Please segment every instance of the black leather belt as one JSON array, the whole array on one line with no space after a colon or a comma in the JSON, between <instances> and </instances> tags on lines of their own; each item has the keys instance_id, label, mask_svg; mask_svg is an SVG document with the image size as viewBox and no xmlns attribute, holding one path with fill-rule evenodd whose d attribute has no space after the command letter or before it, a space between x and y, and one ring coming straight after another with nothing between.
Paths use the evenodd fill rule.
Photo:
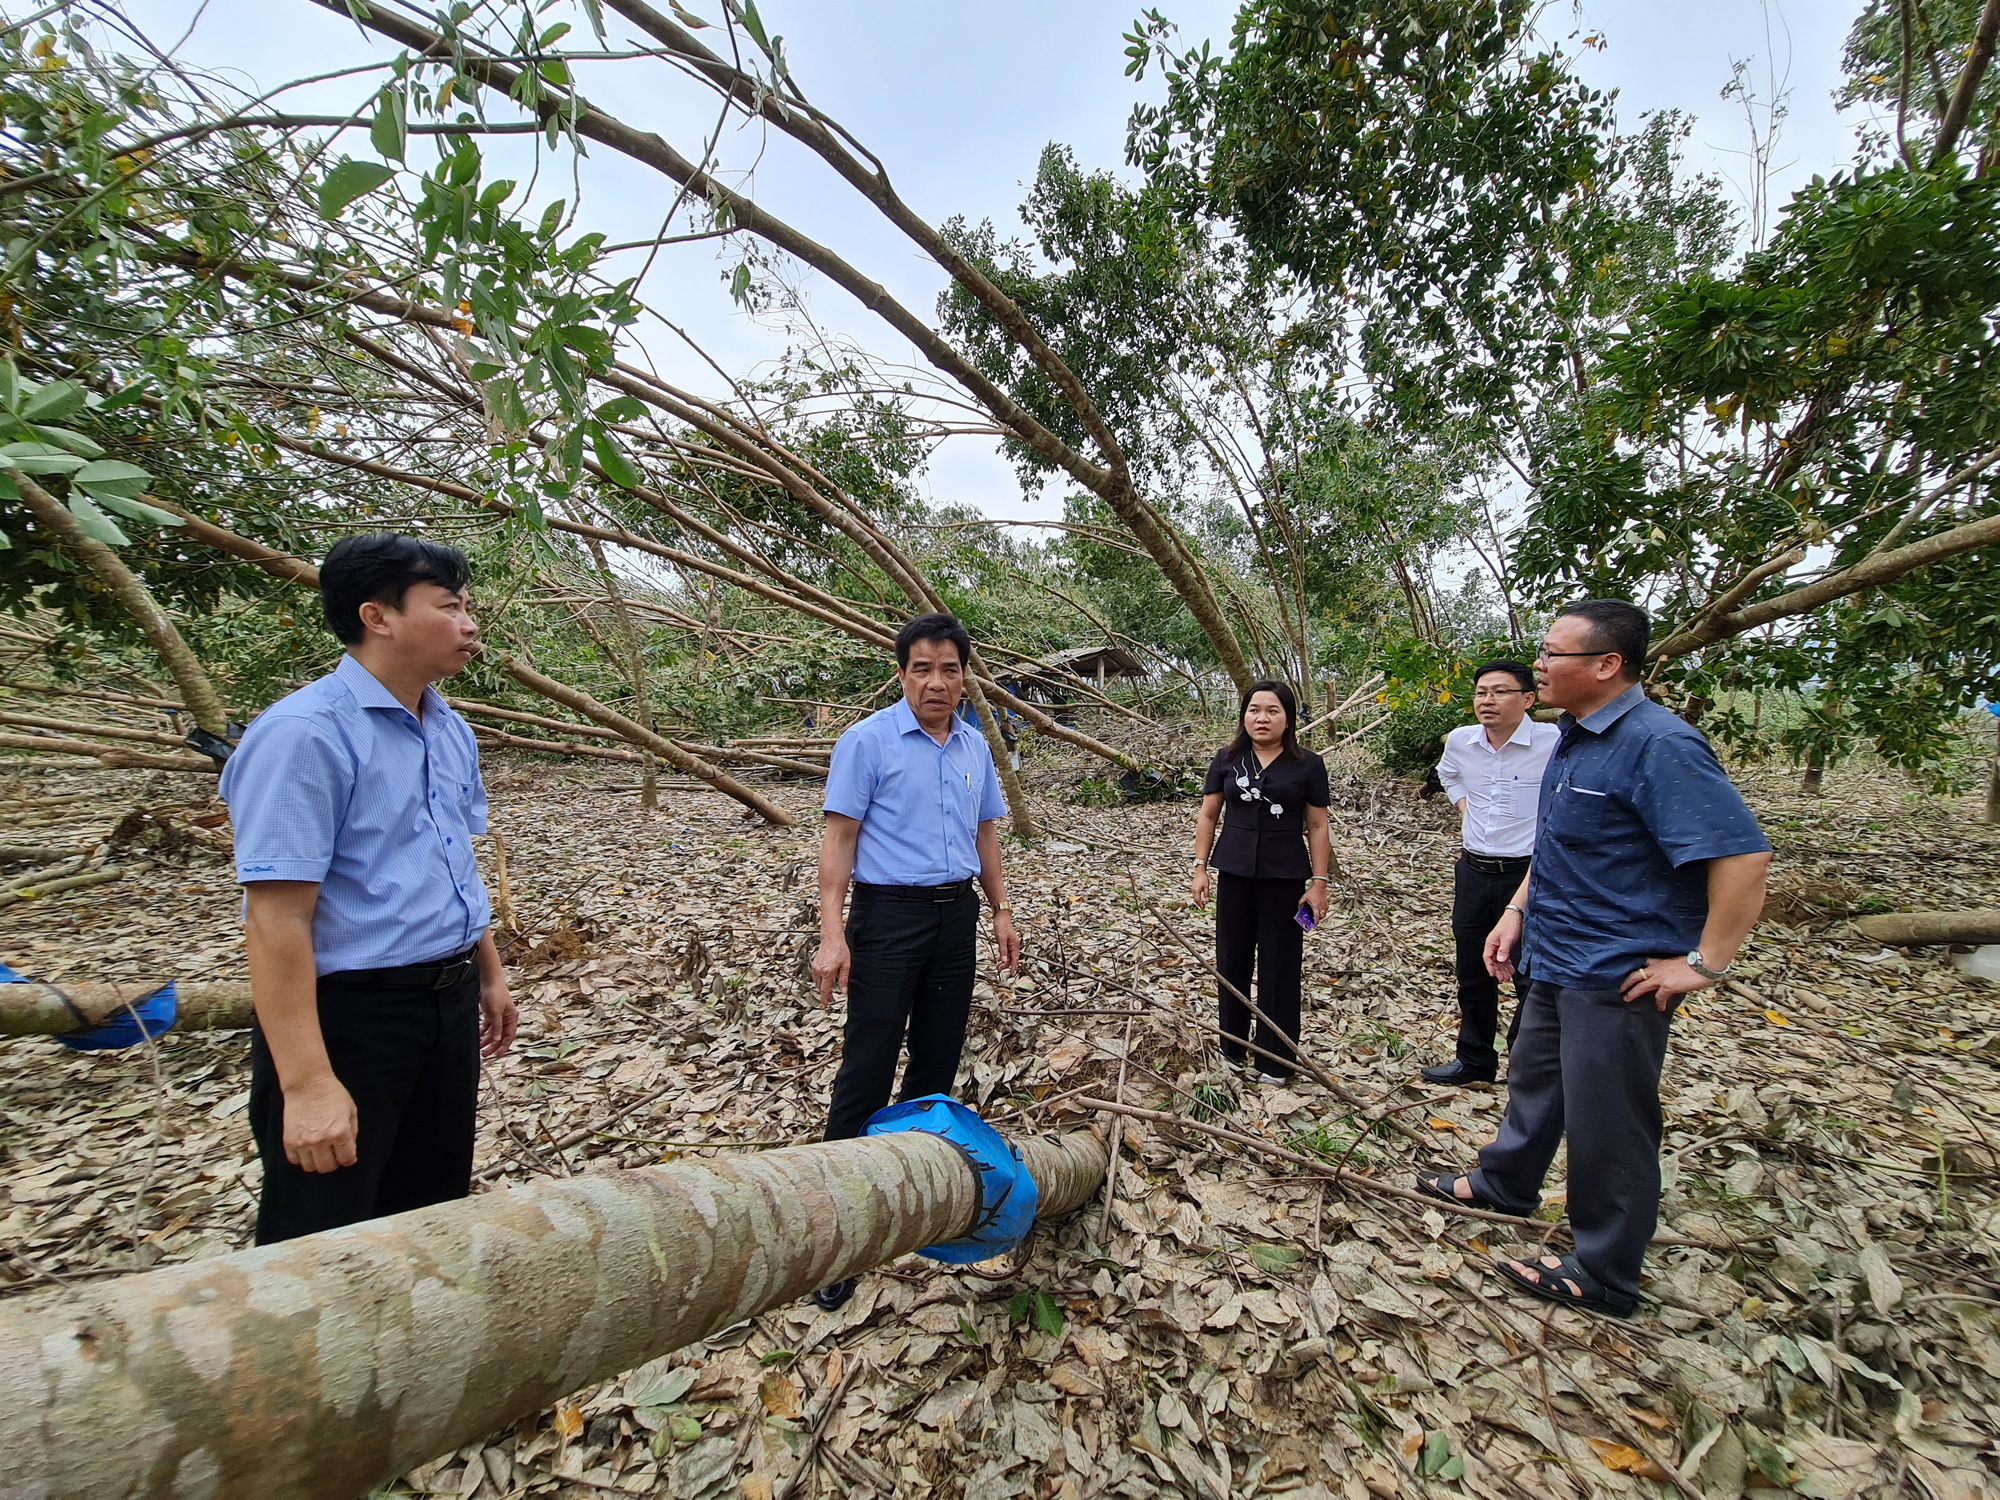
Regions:
<instances>
[{"instance_id":1,"label":"black leather belt","mask_svg":"<svg viewBox=\"0 0 2000 1500\"><path fill-rule=\"evenodd\" d=\"M1487 873L1505 875L1525 872L1531 864L1531 857L1501 857L1481 855L1465 849L1461 857L1475 868Z\"/></svg>"},{"instance_id":2,"label":"black leather belt","mask_svg":"<svg viewBox=\"0 0 2000 1500\"><path fill-rule=\"evenodd\" d=\"M477 973L476 944L456 955L433 963L395 967L334 972L321 976L322 980L354 985L431 990L451 988Z\"/></svg>"},{"instance_id":3,"label":"black leather belt","mask_svg":"<svg viewBox=\"0 0 2000 1500\"><path fill-rule=\"evenodd\" d=\"M898 885L854 882L855 892L897 899L921 901L939 904L953 903L969 895L974 881L968 878L950 884L935 886Z\"/></svg>"}]
</instances>

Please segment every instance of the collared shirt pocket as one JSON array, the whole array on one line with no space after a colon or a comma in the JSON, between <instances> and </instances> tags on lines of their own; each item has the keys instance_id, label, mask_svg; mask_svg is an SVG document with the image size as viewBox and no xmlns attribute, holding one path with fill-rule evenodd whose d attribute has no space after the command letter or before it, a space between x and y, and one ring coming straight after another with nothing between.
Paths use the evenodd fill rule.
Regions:
<instances>
[{"instance_id":1,"label":"collared shirt pocket","mask_svg":"<svg viewBox=\"0 0 2000 1500\"><path fill-rule=\"evenodd\" d=\"M1540 801L1541 783L1539 775L1531 777L1514 777L1508 784L1508 795L1511 814L1514 818L1532 821L1537 817Z\"/></svg>"},{"instance_id":2,"label":"collared shirt pocket","mask_svg":"<svg viewBox=\"0 0 2000 1500\"><path fill-rule=\"evenodd\" d=\"M1555 801L1549 812L1548 829L1555 837L1569 843L1589 842L1597 837L1612 814L1613 802L1609 791L1582 786L1566 780L1554 790Z\"/></svg>"}]
</instances>

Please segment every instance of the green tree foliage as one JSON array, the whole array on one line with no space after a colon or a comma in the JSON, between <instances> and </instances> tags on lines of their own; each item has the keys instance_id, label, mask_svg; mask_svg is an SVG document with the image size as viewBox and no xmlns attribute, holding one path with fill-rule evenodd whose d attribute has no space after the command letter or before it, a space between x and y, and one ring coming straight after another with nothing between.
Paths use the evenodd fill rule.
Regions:
<instances>
[{"instance_id":1,"label":"green tree foliage","mask_svg":"<svg viewBox=\"0 0 2000 1500\"><path fill-rule=\"evenodd\" d=\"M2000 199L1954 164L1932 171L1901 164L1815 182L1788 207L1772 244L1731 276L1697 276L1658 296L1602 363L1600 384L1545 468L1516 562L1525 581L1546 595L1642 591L1665 621L1698 629L1718 592L1787 553L1812 573L1833 574L1894 548L1949 534L2000 511L1982 472L1964 476L2000 443L2000 391L1993 386L1993 315L2000 306ZM1825 732L1793 736L1800 754L1831 754L1863 735L1892 759L1916 768L1941 757L1946 726L1976 695L2000 692L1993 642L2000 637L1992 563L1975 553L1949 558L1814 612L1777 634L1750 636L1693 662L1678 659L1665 678L1704 698L1732 686L1820 686ZM1799 582L1785 567L1736 602L1739 608L1782 597Z\"/></svg>"},{"instance_id":2,"label":"green tree foliage","mask_svg":"<svg viewBox=\"0 0 2000 1500\"><path fill-rule=\"evenodd\" d=\"M1735 259L1733 222L1714 183L1685 177L1676 159L1687 121L1669 114L1620 139L1603 100L1576 81L1561 50L1536 37L1525 5L1434 6L1418 0L1257 0L1241 9L1227 55L1174 52L1156 12L1129 37L1135 72L1158 57L1167 71L1167 104L1134 114L1130 152L1183 215L1223 216L1251 250L1351 311L1372 393L1362 420L1435 439L1450 428L1475 439L1474 483L1506 464L1524 513L1507 568L1524 606L1546 608L1583 593L1635 597L1659 619L1655 685L1697 718L1731 688L1806 689L1811 710L1783 732L1792 755L1819 764L1865 740L1912 770L1940 764L1956 714L1996 688L1993 549L1991 341L2000 276L1987 163L1996 105L1975 0L1870 0L1850 36L1848 98L1897 112L1877 145L1891 160L1816 181L1788 207L1768 249Z\"/></svg>"},{"instance_id":3,"label":"green tree foliage","mask_svg":"<svg viewBox=\"0 0 2000 1500\"><path fill-rule=\"evenodd\" d=\"M1128 38L1134 74L1157 58L1166 76L1167 101L1133 112L1128 156L1185 213L1229 222L1253 250L1360 317L1363 365L1379 397L1409 416L1479 415L1492 421L1521 381L1552 378L1567 353L1551 332L1547 303L1559 292L1579 219L1616 171L1616 144L1605 99L1574 79L1560 50L1537 42L1527 0L1253 0L1239 9L1226 57L1207 48L1174 52L1166 20L1152 10Z\"/></svg>"}]
</instances>

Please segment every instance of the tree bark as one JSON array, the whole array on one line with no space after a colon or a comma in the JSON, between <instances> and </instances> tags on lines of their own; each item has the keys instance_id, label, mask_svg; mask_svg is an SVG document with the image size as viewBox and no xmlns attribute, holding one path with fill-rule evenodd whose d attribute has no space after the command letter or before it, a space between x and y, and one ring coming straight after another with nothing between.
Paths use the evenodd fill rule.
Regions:
<instances>
[{"instance_id":1,"label":"tree bark","mask_svg":"<svg viewBox=\"0 0 2000 1500\"><path fill-rule=\"evenodd\" d=\"M1895 549L1870 556L1834 574L1743 609L1713 615L1653 646L1647 655L1650 662L1688 654L1776 620L1806 613L1836 600L1888 582L1930 564L2000 543L2000 516L1992 516L1940 532Z\"/></svg>"},{"instance_id":2,"label":"tree bark","mask_svg":"<svg viewBox=\"0 0 2000 1500\"><path fill-rule=\"evenodd\" d=\"M166 979L146 979L124 984L88 983L55 985L39 982L0 984L0 1036L58 1036L91 1029L113 1018L128 1001L134 1001L167 983ZM243 1029L250 1026L253 1014L248 980L177 982L175 1031Z\"/></svg>"},{"instance_id":3,"label":"tree bark","mask_svg":"<svg viewBox=\"0 0 2000 1500\"><path fill-rule=\"evenodd\" d=\"M1984 820L1987 825L2000 825L2000 723L1996 723L1996 738L1995 757L1990 771Z\"/></svg>"},{"instance_id":4,"label":"tree bark","mask_svg":"<svg viewBox=\"0 0 2000 1500\"><path fill-rule=\"evenodd\" d=\"M1007 800L1013 833L1025 843L1033 844L1039 836L1025 790L1014 768L998 723L978 677L968 674L963 681L979 720Z\"/></svg>"},{"instance_id":5,"label":"tree bark","mask_svg":"<svg viewBox=\"0 0 2000 1500\"><path fill-rule=\"evenodd\" d=\"M766 821L781 827L797 826L797 818L750 787L653 732L637 724L580 691L541 674L516 656L496 656L496 665L530 689L619 732L633 744L643 746L683 772L701 780L757 812Z\"/></svg>"},{"instance_id":6,"label":"tree bark","mask_svg":"<svg viewBox=\"0 0 2000 1500\"><path fill-rule=\"evenodd\" d=\"M2000 38L2000 0L1987 0L1968 56L1949 103L1932 153L1931 164L1934 169L1946 161L1956 149L1957 141L1969 118L1979 87L1994 56L1996 40Z\"/></svg>"},{"instance_id":7,"label":"tree bark","mask_svg":"<svg viewBox=\"0 0 2000 1500\"><path fill-rule=\"evenodd\" d=\"M136 751L104 743L45 736L0 733L0 748L22 750L33 752L92 756L109 768L140 768L187 771L198 773L215 774L219 768L208 758L191 754L173 755Z\"/></svg>"},{"instance_id":8,"label":"tree bark","mask_svg":"<svg viewBox=\"0 0 2000 1500\"><path fill-rule=\"evenodd\" d=\"M898 1134L708 1159L514 1188L238 1253L0 1303L0 1365L9 1395L0 1410L7 1493L47 1500L201 1496L205 1500L345 1500L566 1396L829 1283L966 1232L979 1209L978 1176L954 1144L928 1135ZM1092 1133L1020 1141L1046 1219L1072 1211L1095 1193L1107 1167L1103 1143Z\"/></svg>"},{"instance_id":9,"label":"tree bark","mask_svg":"<svg viewBox=\"0 0 2000 1500\"><path fill-rule=\"evenodd\" d=\"M156 731L82 721L0 712L0 724L17 728L53 730L68 734L77 733L178 749L183 747L183 740L173 735Z\"/></svg>"},{"instance_id":10,"label":"tree bark","mask_svg":"<svg viewBox=\"0 0 2000 1500\"><path fill-rule=\"evenodd\" d=\"M610 746L549 741L512 733L482 725L474 725L475 738L479 745L588 759L608 760L637 765L647 762L649 758L644 750L615 748Z\"/></svg>"},{"instance_id":11,"label":"tree bark","mask_svg":"<svg viewBox=\"0 0 2000 1500\"><path fill-rule=\"evenodd\" d=\"M2000 910L1958 912L1900 913L1856 917L1853 923L1864 936L1889 946L1916 946L2000 943Z\"/></svg>"},{"instance_id":12,"label":"tree bark","mask_svg":"<svg viewBox=\"0 0 2000 1500\"><path fill-rule=\"evenodd\" d=\"M25 505L38 524L57 538L102 580L158 652L181 693L183 701L200 727L221 738L226 733L228 716L219 697L197 658L139 576L109 547L86 534L69 510L27 475L14 471L12 476Z\"/></svg>"}]
</instances>

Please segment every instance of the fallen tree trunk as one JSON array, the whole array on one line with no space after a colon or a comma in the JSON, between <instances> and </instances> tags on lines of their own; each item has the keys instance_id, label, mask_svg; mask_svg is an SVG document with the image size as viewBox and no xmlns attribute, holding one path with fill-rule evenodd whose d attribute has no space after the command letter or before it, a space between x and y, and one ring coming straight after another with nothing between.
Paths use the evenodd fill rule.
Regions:
<instances>
[{"instance_id":1,"label":"fallen tree trunk","mask_svg":"<svg viewBox=\"0 0 2000 1500\"><path fill-rule=\"evenodd\" d=\"M1896 913L1857 917L1853 924L1864 936L1890 946L1910 946L2000 943L2000 909L1956 912Z\"/></svg>"},{"instance_id":2,"label":"fallen tree trunk","mask_svg":"<svg viewBox=\"0 0 2000 1500\"><path fill-rule=\"evenodd\" d=\"M343 1500L564 1397L834 1281L968 1231L980 1206L977 1173L950 1142L920 1134L898 1134L707 1159L515 1188L251 1250L12 1300L0 1307L0 1450L8 1456L0 1494L50 1500L146 1496L249 1500L275 1495ZM1020 1142L1046 1219L1074 1210L1097 1190L1107 1166L1104 1144L1091 1132Z\"/></svg>"},{"instance_id":3,"label":"fallen tree trunk","mask_svg":"<svg viewBox=\"0 0 2000 1500\"><path fill-rule=\"evenodd\" d=\"M135 751L108 744L50 736L0 733L0 749L16 749L34 752L92 756L110 768L143 768L215 773L220 769L209 758L193 755L172 755Z\"/></svg>"},{"instance_id":4,"label":"fallen tree trunk","mask_svg":"<svg viewBox=\"0 0 2000 1500\"><path fill-rule=\"evenodd\" d=\"M474 725L475 738L482 747L511 748L560 755L638 763L645 759L640 752L606 746L550 741L515 734L481 725Z\"/></svg>"},{"instance_id":5,"label":"fallen tree trunk","mask_svg":"<svg viewBox=\"0 0 2000 1500\"><path fill-rule=\"evenodd\" d=\"M9 472L22 501L40 528L57 539L91 571L131 617L156 650L172 677L190 714L202 728L218 736L226 735L227 713L204 668L140 577L108 546L87 534L71 512L18 468Z\"/></svg>"},{"instance_id":6,"label":"fallen tree trunk","mask_svg":"<svg viewBox=\"0 0 2000 1500\"><path fill-rule=\"evenodd\" d=\"M798 819L745 784L576 689L544 676L516 656L496 656L495 664L525 686L622 734L629 742L647 748L676 768L746 805L772 825L794 827Z\"/></svg>"},{"instance_id":7,"label":"fallen tree trunk","mask_svg":"<svg viewBox=\"0 0 2000 1500\"><path fill-rule=\"evenodd\" d=\"M128 1001L135 1001L168 982L162 977L115 985L98 982L55 985L39 982L0 984L0 1036L61 1036L95 1028L113 1018ZM241 1029L250 1026L253 1012L248 981L179 981L176 991L178 1014L174 1029L180 1031Z\"/></svg>"},{"instance_id":8,"label":"fallen tree trunk","mask_svg":"<svg viewBox=\"0 0 2000 1500\"><path fill-rule=\"evenodd\" d=\"M66 719L43 717L0 711L0 725L66 734L82 734L170 747L176 749L184 748L184 738L160 731Z\"/></svg>"}]
</instances>

